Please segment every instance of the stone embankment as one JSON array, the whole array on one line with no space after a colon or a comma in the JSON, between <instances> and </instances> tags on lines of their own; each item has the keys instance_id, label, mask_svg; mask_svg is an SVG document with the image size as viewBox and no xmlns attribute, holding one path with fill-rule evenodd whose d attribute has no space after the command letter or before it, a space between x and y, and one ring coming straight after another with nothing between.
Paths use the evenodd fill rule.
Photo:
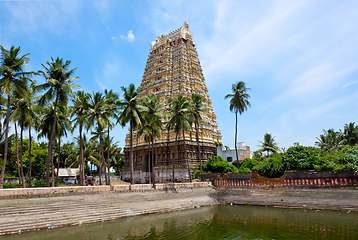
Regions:
<instances>
[{"instance_id":1,"label":"stone embankment","mask_svg":"<svg viewBox=\"0 0 358 240\"><path fill-rule=\"evenodd\" d=\"M77 225L110 220L144 214L166 212L187 209L216 204L216 199L211 197L215 190L206 183L206 187L199 187L204 184L192 183L194 184L180 184L158 185L159 190L153 189L149 191L145 191L146 185L125 185L113 186L112 191L110 186L105 186L86 191L80 188L75 193L76 187L71 190L65 189L60 190L56 193L51 192L47 187L47 192L44 192L41 197L24 198L24 193L18 190L16 197L22 196L22 199L6 198L0 200L0 235L16 233L46 228L53 228L68 225ZM54 197L43 197L49 194L58 194ZM89 191L98 193L89 195ZM64 192L72 195L60 195ZM39 192L35 192L37 193L30 196L38 196Z\"/></svg>"},{"instance_id":2,"label":"stone embankment","mask_svg":"<svg viewBox=\"0 0 358 240\"><path fill-rule=\"evenodd\" d=\"M128 184L129 185L97 186L79 186L59 187L37 188L20 188L0 189L0 199L9 198L14 198L47 197L52 197L62 195L78 195L98 193L107 193L112 191L116 192L137 191L147 191L152 190L152 184L136 184L132 185ZM164 183L154 184L154 189L159 190L169 189L190 188L207 187L211 186L211 182L195 182L191 183Z\"/></svg>"},{"instance_id":3,"label":"stone embankment","mask_svg":"<svg viewBox=\"0 0 358 240\"><path fill-rule=\"evenodd\" d=\"M269 206L287 208L316 209L317 210L338 210L350 212L353 211L358 211L358 187L336 188L308 188L304 187L290 188L272 188L268 187L264 188L250 187L236 187L234 188L217 188L215 194L216 199L219 204L255 205L258 206Z\"/></svg>"}]
</instances>

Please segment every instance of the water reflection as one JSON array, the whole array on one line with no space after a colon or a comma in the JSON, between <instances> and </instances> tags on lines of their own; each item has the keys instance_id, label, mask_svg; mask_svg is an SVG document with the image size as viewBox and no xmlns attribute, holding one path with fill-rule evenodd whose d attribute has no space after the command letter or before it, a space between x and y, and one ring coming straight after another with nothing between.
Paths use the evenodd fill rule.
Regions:
<instances>
[{"instance_id":1,"label":"water reflection","mask_svg":"<svg viewBox=\"0 0 358 240\"><path fill-rule=\"evenodd\" d=\"M358 239L358 213L350 213L334 211L322 211L290 209L282 209L267 207L241 206L216 206L162 214L155 214L119 219L115 221L60 228L52 230L43 230L17 235L4 236L3 239L76 239L323 239Z\"/></svg>"}]
</instances>

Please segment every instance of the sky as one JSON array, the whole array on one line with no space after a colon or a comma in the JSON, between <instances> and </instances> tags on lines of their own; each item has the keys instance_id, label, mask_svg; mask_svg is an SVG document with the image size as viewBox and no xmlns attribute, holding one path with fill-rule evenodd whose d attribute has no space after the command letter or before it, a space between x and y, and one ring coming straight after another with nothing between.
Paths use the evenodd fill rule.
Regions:
<instances>
[{"instance_id":1,"label":"sky","mask_svg":"<svg viewBox=\"0 0 358 240\"><path fill-rule=\"evenodd\" d=\"M35 71L42 70L45 62L57 57L72 61L70 66L77 69L75 75L81 78L76 83L89 93L111 89L121 95L121 85L126 87L131 83L140 86L150 48L150 44L156 37L181 27L186 20L193 34L208 90L222 135L224 145L234 148L235 114L229 111L229 100L225 100L223 96L231 92L231 85L242 80L250 90L251 107L238 118L238 141L242 141L256 151L265 133L272 133L281 148L287 148L298 142L305 146L314 146L317 137L323 133L323 129L343 129L344 124L356 122L358 114L358 0L297 0L293 1L267 0L204 0L150 1L138 0L134 1L114 0L26 0L20 1L0 0L0 44L6 48L21 46L21 53L28 53L31 60L26 70ZM128 128L116 126L112 133L120 146L124 146L124 141ZM41 84L46 80L40 76L34 79ZM79 134L74 131L73 138Z\"/></svg>"}]
</instances>

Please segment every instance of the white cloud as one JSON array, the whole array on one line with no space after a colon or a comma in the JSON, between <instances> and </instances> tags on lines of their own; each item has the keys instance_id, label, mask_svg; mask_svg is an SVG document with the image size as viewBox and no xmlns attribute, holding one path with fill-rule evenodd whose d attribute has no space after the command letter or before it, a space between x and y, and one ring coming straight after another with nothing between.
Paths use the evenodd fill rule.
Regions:
<instances>
[{"instance_id":1,"label":"white cloud","mask_svg":"<svg viewBox=\"0 0 358 240\"><path fill-rule=\"evenodd\" d=\"M135 37L132 30L128 31L128 32L126 36L120 35L121 38L130 41L128 42L133 42L135 38ZM113 37L112 38L113 40Z\"/></svg>"}]
</instances>

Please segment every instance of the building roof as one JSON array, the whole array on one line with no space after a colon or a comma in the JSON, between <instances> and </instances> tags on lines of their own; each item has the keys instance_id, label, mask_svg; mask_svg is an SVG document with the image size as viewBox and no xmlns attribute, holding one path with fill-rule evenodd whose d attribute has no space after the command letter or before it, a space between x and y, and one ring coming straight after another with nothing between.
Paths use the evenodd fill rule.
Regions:
<instances>
[{"instance_id":1,"label":"building roof","mask_svg":"<svg viewBox=\"0 0 358 240\"><path fill-rule=\"evenodd\" d=\"M58 176L61 177L75 177L79 172L79 168L59 168L59 172ZM57 176L57 169L55 169L55 173Z\"/></svg>"}]
</instances>

